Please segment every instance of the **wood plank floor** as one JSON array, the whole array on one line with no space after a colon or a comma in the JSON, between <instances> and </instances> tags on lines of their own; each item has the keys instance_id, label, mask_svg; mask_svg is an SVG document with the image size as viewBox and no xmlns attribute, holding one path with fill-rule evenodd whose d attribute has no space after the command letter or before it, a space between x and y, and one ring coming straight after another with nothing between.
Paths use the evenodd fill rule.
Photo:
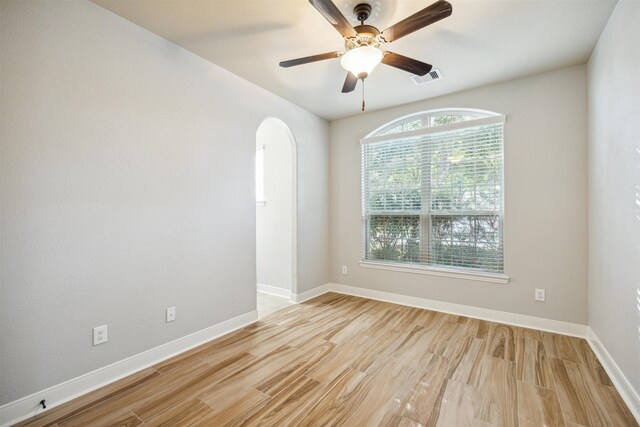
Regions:
<instances>
[{"instance_id":1,"label":"wood plank floor","mask_svg":"<svg viewBox=\"0 0 640 427\"><path fill-rule=\"evenodd\" d=\"M333 425L356 426L637 426L634 419L586 342L581 339L333 293L329 293L305 303L285 308L253 324L44 413L20 424L31 426L179 426L183 425L226 426L252 425L299 426Z\"/></svg>"}]
</instances>

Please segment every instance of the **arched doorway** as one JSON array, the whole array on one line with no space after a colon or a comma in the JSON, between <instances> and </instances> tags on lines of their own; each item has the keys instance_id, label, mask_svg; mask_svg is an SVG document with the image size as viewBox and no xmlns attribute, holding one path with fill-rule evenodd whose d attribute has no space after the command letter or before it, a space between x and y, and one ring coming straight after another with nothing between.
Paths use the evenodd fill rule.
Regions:
<instances>
[{"instance_id":1,"label":"arched doorway","mask_svg":"<svg viewBox=\"0 0 640 427\"><path fill-rule=\"evenodd\" d=\"M260 318L287 305L291 296L296 293L296 232L297 212L296 189L296 144L290 128L278 118L267 118L260 125L256 133L256 271L258 298L258 311Z\"/></svg>"}]
</instances>

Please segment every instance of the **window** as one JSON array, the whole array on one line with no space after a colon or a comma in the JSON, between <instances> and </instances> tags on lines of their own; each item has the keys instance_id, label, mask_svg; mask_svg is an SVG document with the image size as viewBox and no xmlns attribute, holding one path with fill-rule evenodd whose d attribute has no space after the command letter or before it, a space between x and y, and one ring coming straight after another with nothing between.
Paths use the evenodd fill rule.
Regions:
<instances>
[{"instance_id":1,"label":"window","mask_svg":"<svg viewBox=\"0 0 640 427\"><path fill-rule=\"evenodd\" d=\"M503 273L503 130L504 116L471 110L443 110L412 115L385 126L362 140L362 165L363 261L446 268L470 272Z\"/></svg>"}]
</instances>

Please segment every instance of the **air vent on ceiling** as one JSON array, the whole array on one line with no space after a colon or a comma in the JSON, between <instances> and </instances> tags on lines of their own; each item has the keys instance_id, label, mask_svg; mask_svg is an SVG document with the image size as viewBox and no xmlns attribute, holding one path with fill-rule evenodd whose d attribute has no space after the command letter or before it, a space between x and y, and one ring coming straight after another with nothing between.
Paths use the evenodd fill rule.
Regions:
<instances>
[{"instance_id":1,"label":"air vent on ceiling","mask_svg":"<svg viewBox=\"0 0 640 427\"><path fill-rule=\"evenodd\" d=\"M438 68L434 68L430 72L423 76L412 75L410 78L411 78L413 82L417 85L423 84L430 81L439 80L443 78L443 76L441 72Z\"/></svg>"}]
</instances>

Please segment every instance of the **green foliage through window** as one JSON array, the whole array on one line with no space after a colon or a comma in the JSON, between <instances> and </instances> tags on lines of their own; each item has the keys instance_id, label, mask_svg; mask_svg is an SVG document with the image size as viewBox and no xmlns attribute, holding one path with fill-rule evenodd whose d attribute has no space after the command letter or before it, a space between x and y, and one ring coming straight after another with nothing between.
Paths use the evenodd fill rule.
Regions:
<instances>
[{"instance_id":1,"label":"green foliage through window","mask_svg":"<svg viewBox=\"0 0 640 427\"><path fill-rule=\"evenodd\" d=\"M368 252L371 259L404 262L420 262L420 228L419 226L420 218L417 214L413 216L371 216L368 221L367 228L369 233L367 241L369 246Z\"/></svg>"},{"instance_id":2,"label":"green foliage through window","mask_svg":"<svg viewBox=\"0 0 640 427\"><path fill-rule=\"evenodd\" d=\"M503 124L499 120L475 124L474 120L483 117L478 113L447 113L423 114L398 125L390 125L380 131L380 135L389 135L390 139L362 144L364 235L364 259L454 267L496 272L503 272L502 202L503 198ZM444 126L442 132L428 133L421 136L403 137L403 132L434 126ZM452 128L445 125L468 121L468 126Z\"/></svg>"}]
</instances>

